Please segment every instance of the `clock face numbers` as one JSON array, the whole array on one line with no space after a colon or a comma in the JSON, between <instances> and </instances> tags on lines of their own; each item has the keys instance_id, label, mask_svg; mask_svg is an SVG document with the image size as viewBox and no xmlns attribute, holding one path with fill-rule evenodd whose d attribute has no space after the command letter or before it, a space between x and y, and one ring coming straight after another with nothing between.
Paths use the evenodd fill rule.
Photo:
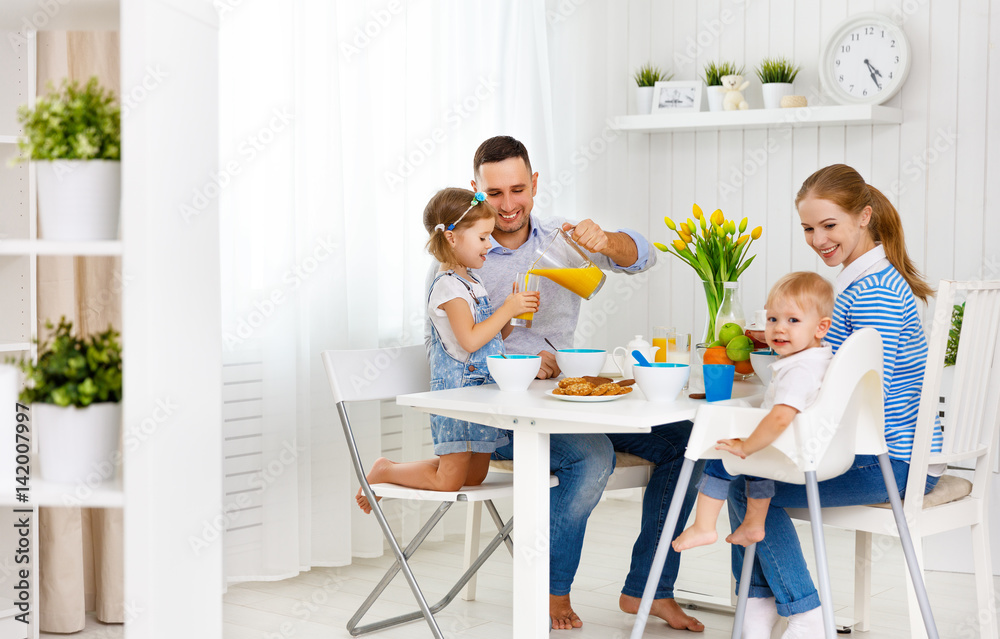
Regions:
<instances>
[{"instance_id":1,"label":"clock face numbers","mask_svg":"<svg viewBox=\"0 0 1000 639\"><path fill-rule=\"evenodd\" d=\"M861 25L845 34L837 45L833 55L832 72L834 80L845 93L857 99L865 99L874 97L898 83L899 76L905 64L901 43L896 33L878 25Z\"/></svg>"}]
</instances>

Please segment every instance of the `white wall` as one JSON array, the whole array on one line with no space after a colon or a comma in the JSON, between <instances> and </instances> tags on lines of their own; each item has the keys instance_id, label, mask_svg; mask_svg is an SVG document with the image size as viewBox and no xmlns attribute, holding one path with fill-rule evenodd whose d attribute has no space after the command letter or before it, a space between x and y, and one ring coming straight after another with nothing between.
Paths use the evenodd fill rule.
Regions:
<instances>
[{"instance_id":1,"label":"white wall","mask_svg":"<svg viewBox=\"0 0 1000 639\"><path fill-rule=\"evenodd\" d=\"M1000 216L996 211L1000 186L986 179L1000 159L1000 58L989 42L1000 35L1000 1L980 0L955 3L924 0L875 0L840 2L773 0L666 2L635 0L628 2L550 2L548 15L557 130L571 141L556 149L554 175L539 178L543 187L555 181L565 186L551 208L568 217L592 217L609 227L632 225L657 242L672 239L662 221L664 215L682 219L690 216L693 201L709 212L720 207L729 218L750 217L751 225L764 224L764 237L755 246L758 259L743 276L743 305L748 314L762 305L768 286L790 270L809 269L834 276L802 241L792 200L803 180L817 168L839 162L850 164L891 198L902 214L910 254L932 283L942 278L1000 277L1000 251L989 241L1000 233ZM903 90L886 104L903 108L904 124L779 130L656 134L620 133L608 127L609 118L626 113L633 104L631 72L648 60L672 72L676 80L695 79L709 60L728 59L746 65L751 109L761 107L760 86L751 69L765 56L785 55L803 67L796 81L796 93L808 95L811 104L823 104L817 69L823 41L846 16L867 10L900 17L915 57ZM596 330L588 342L610 346L662 323L698 333L704 326L703 302L692 270L671 256L661 255L660 263L635 296L623 277L585 307ZM614 302L606 322L601 319L600 305Z\"/></svg>"}]
</instances>

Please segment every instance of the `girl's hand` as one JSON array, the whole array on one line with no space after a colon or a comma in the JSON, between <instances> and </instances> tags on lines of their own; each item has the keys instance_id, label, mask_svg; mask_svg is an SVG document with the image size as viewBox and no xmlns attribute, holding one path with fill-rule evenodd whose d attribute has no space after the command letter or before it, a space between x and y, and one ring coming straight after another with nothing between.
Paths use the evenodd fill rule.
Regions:
<instances>
[{"instance_id":1,"label":"girl's hand","mask_svg":"<svg viewBox=\"0 0 1000 639\"><path fill-rule=\"evenodd\" d=\"M715 449L718 450L726 451L744 460L747 456L743 449L744 444L743 439L726 439L718 440Z\"/></svg>"},{"instance_id":2,"label":"girl's hand","mask_svg":"<svg viewBox=\"0 0 1000 639\"><path fill-rule=\"evenodd\" d=\"M539 291L526 291L524 292L518 292L510 294L506 299L503 305L511 313L511 317L525 313L538 311L540 296Z\"/></svg>"}]
</instances>

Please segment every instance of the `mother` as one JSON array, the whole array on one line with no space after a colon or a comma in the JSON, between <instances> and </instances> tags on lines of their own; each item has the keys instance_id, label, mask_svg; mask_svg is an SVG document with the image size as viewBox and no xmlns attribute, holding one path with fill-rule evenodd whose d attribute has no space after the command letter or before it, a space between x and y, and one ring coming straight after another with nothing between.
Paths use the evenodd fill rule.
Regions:
<instances>
[{"instance_id":1,"label":"mother","mask_svg":"<svg viewBox=\"0 0 1000 639\"><path fill-rule=\"evenodd\" d=\"M843 266L836 280L836 299L832 326L825 340L836 351L850 334L863 327L874 327L881 335L884 352L885 437L900 497L904 497L927 351L927 346L914 297L926 302L933 291L917 272L906 252L900 215L885 196L847 165L827 166L806 179L796 196L796 205L807 242L828 266ZM767 515L764 540L757 545L743 634L747 639L768 638L779 614L788 618L789 626L782 639L824 636L819 597L807 569L798 538L785 508L807 508L805 486L778 483ZM841 476L818 484L823 507L887 503L888 497L876 456L857 456L850 469ZM746 512L745 482L732 482L728 499L732 529L740 525ZM738 580L741 575L744 547L733 545L733 570ZM939 453L942 439L939 428L933 437L933 450ZM924 491L929 492L937 482L937 476L928 475Z\"/></svg>"}]
</instances>

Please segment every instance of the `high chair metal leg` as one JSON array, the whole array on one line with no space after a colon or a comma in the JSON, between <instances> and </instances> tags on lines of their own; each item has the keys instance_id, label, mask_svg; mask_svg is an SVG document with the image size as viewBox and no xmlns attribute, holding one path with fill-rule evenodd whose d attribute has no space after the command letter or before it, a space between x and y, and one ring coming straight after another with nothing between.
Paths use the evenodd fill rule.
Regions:
<instances>
[{"instance_id":1,"label":"high chair metal leg","mask_svg":"<svg viewBox=\"0 0 1000 639\"><path fill-rule=\"evenodd\" d=\"M904 554L927 634L930 639L938 639L938 633L924 583L920 571L918 562L909 530L903 511L898 489L887 453L882 453L878 458L892 508Z\"/></svg>"},{"instance_id":2,"label":"high chair metal leg","mask_svg":"<svg viewBox=\"0 0 1000 639\"><path fill-rule=\"evenodd\" d=\"M734 618L734 622L731 635L731 639L740 639L742 635L742 631L749 594L749 589L751 581L756 549L756 542L746 547L744 554L743 564L739 586L738 597Z\"/></svg>"},{"instance_id":3,"label":"high chair metal leg","mask_svg":"<svg viewBox=\"0 0 1000 639\"><path fill-rule=\"evenodd\" d=\"M631 639L638 639L642 637L654 597L656 588L672 541L672 534L676 527L683 502L693 470L695 462L685 457L669 507L666 521L662 530L641 600L631 635Z\"/></svg>"},{"instance_id":4,"label":"high chair metal leg","mask_svg":"<svg viewBox=\"0 0 1000 639\"><path fill-rule=\"evenodd\" d=\"M815 471L805 471L807 501L809 509L813 540L819 581L822 617L826 639L836 639L837 635L835 625L832 594L822 523L821 510L817 479Z\"/></svg>"}]
</instances>

